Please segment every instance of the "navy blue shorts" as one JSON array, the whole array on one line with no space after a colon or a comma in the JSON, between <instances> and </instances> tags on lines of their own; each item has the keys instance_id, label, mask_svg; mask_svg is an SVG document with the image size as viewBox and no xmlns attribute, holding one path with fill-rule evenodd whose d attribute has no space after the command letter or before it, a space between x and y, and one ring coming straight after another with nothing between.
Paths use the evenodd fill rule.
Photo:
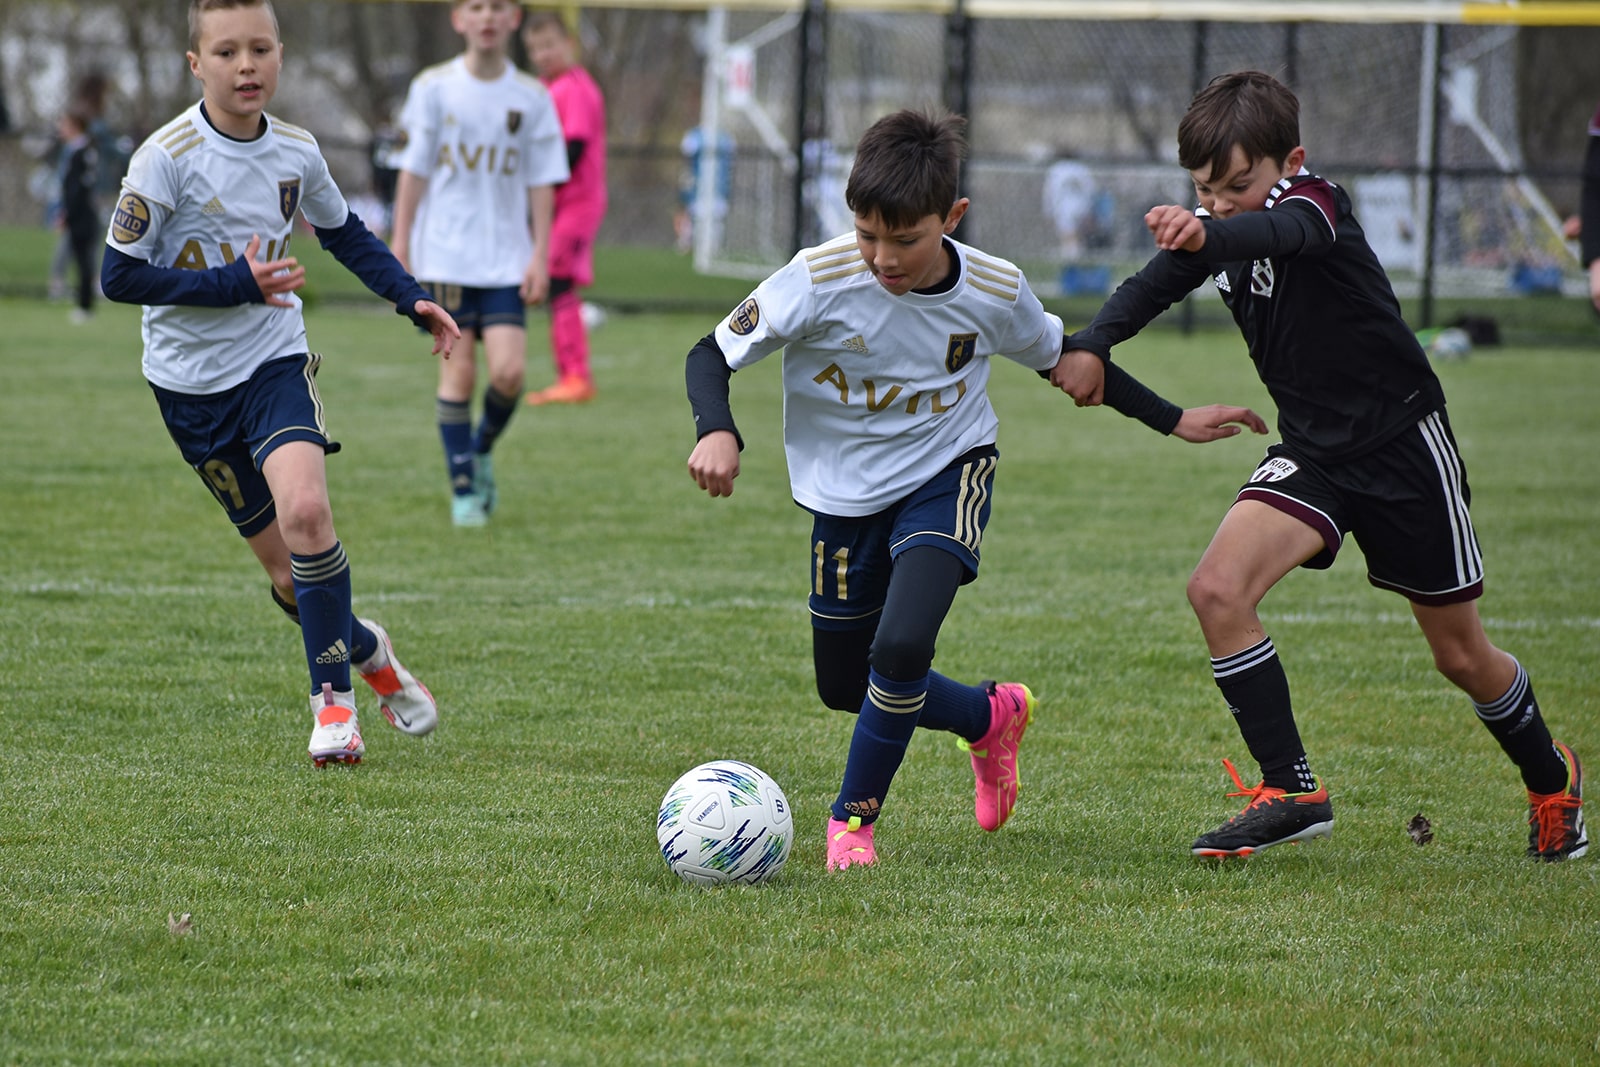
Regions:
<instances>
[{"instance_id":1,"label":"navy blue shorts","mask_svg":"<svg viewBox=\"0 0 1600 1067\"><path fill-rule=\"evenodd\" d=\"M1481 552L1469 514L1470 492L1463 463L1443 410L1432 413L1377 450L1344 463L1328 464L1309 460L1285 444L1272 445L1248 483L1238 492L1237 500L1259 500L1309 525L1322 536L1325 548L1302 566L1319 569L1331 566L1347 531L1353 536L1366 559L1370 584L1402 594L1415 603L1436 606L1472 601L1481 595L1484 573Z\"/></svg>"},{"instance_id":2,"label":"navy blue shorts","mask_svg":"<svg viewBox=\"0 0 1600 1067\"><path fill-rule=\"evenodd\" d=\"M937 547L959 558L966 569L962 585L976 579L982 536L990 515L997 451L991 446L983 446L965 454L903 500L872 516L842 517L814 513L809 565L811 592L808 600L814 629L844 631L874 627L885 603L894 559L907 549L922 545Z\"/></svg>"},{"instance_id":3,"label":"navy blue shorts","mask_svg":"<svg viewBox=\"0 0 1600 1067\"><path fill-rule=\"evenodd\" d=\"M508 325L525 328L526 308L521 298L518 286L479 288L439 282L421 281L421 286L430 294L430 298L449 313L462 331L470 331L481 335L484 329L491 326Z\"/></svg>"},{"instance_id":4,"label":"navy blue shorts","mask_svg":"<svg viewBox=\"0 0 1600 1067\"><path fill-rule=\"evenodd\" d=\"M275 504L261 468L267 456L279 446L296 440L319 444L330 454L340 447L328 437L315 379L322 358L315 353L276 359L261 365L247 381L221 393L200 395L178 393L152 385L168 432L183 455L226 511L242 537L251 537L268 527L275 518Z\"/></svg>"}]
</instances>

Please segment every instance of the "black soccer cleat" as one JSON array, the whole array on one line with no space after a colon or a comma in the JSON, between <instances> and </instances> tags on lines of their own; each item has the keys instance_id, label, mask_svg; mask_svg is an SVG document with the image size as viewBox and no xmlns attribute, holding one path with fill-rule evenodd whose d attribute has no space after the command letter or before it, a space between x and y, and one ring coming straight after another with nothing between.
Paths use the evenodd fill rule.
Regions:
<instances>
[{"instance_id":1,"label":"black soccer cleat","mask_svg":"<svg viewBox=\"0 0 1600 1067\"><path fill-rule=\"evenodd\" d=\"M1529 842L1527 856L1546 862L1557 862L1584 856L1588 843L1582 809L1582 768L1577 756L1564 744L1556 742L1555 747L1569 769L1568 786L1558 793L1541 795L1529 792Z\"/></svg>"},{"instance_id":2,"label":"black soccer cleat","mask_svg":"<svg viewBox=\"0 0 1600 1067\"><path fill-rule=\"evenodd\" d=\"M1259 850L1286 843L1331 836L1333 813L1327 790L1318 778L1316 791L1292 793L1262 784L1247 789L1229 759L1222 761L1239 789L1226 795L1250 797L1247 805L1218 828L1197 838L1191 849L1193 855L1205 858L1223 858L1246 857Z\"/></svg>"}]
</instances>

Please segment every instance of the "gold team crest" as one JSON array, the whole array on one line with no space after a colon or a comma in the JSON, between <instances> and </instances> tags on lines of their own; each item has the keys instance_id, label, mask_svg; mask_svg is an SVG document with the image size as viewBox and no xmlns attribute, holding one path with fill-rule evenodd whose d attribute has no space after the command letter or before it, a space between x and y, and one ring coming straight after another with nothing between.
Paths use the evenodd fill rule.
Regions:
<instances>
[{"instance_id":1,"label":"gold team crest","mask_svg":"<svg viewBox=\"0 0 1600 1067\"><path fill-rule=\"evenodd\" d=\"M292 220L300 202L301 190L301 180L297 178L288 180L280 180L279 184L280 204L280 211L286 223Z\"/></svg>"},{"instance_id":2,"label":"gold team crest","mask_svg":"<svg viewBox=\"0 0 1600 1067\"><path fill-rule=\"evenodd\" d=\"M744 336L750 334L756 329L760 321L760 311L756 300L753 296L746 299L729 317L729 328L735 335Z\"/></svg>"},{"instance_id":3,"label":"gold team crest","mask_svg":"<svg viewBox=\"0 0 1600 1067\"><path fill-rule=\"evenodd\" d=\"M512 134L517 133L520 128L522 122L523 114L520 110L508 110L506 118L508 132Z\"/></svg>"},{"instance_id":4,"label":"gold team crest","mask_svg":"<svg viewBox=\"0 0 1600 1067\"><path fill-rule=\"evenodd\" d=\"M948 372L955 373L968 364L976 354L977 333L950 334L949 337L945 365Z\"/></svg>"}]
</instances>

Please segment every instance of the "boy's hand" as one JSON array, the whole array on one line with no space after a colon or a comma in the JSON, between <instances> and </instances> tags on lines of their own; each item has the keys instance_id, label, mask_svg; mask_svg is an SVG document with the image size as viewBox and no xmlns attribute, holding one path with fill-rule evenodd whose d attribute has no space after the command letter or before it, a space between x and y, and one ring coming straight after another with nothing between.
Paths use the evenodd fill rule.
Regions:
<instances>
[{"instance_id":1,"label":"boy's hand","mask_svg":"<svg viewBox=\"0 0 1600 1067\"><path fill-rule=\"evenodd\" d=\"M434 339L432 353L448 359L455 343L460 337L460 331L452 316L440 306L429 300L418 300L413 307L413 314L426 321Z\"/></svg>"},{"instance_id":2,"label":"boy's hand","mask_svg":"<svg viewBox=\"0 0 1600 1067\"><path fill-rule=\"evenodd\" d=\"M1099 356L1088 350L1074 349L1065 352L1049 374L1049 382L1072 397L1078 407L1099 405L1103 401L1105 372L1104 363Z\"/></svg>"},{"instance_id":3,"label":"boy's hand","mask_svg":"<svg viewBox=\"0 0 1600 1067\"><path fill-rule=\"evenodd\" d=\"M1184 410L1178 423L1172 431L1172 435L1192 443L1204 443L1237 435L1241 429L1235 423L1242 424L1257 434L1264 434L1269 431L1265 420L1250 408L1215 404Z\"/></svg>"},{"instance_id":4,"label":"boy's hand","mask_svg":"<svg viewBox=\"0 0 1600 1067\"><path fill-rule=\"evenodd\" d=\"M734 433L724 430L718 430L708 433L698 441L688 460L689 473L699 487L705 490L713 497L730 496L733 490L733 482L740 470L738 441Z\"/></svg>"},{"instance_id":5,"label":"boy's hand","mask_svg":"<svg viewBox=\"0 0 1600 1067\"><path fill-rule=\"evenodd\" d=\"M1159 205L1145 214L1145 223L1155 239L1156 246L1162 250L1196 252L1203 247L1205 239L1205 229L1201 220L1189 209L1176 205Z\"/></svg>"},{"instance_id":6,"label":"boy's hand","mask_svg":"<svg viewBox=\"0 0 1600 1067\"><path fill-rule=\"evenodd\" d=\"M543 302L548 292L548 267L536 256L526 269L519 291L519 295L525 305L532 306Z\"/></svg>"},{"instance_id":7,"label":"boy's hand","mask_svg":"<svg viewBox=\"0 0 1600 1067\"><path fill-rule=\"evenodd\" d=\"M244 252L253 277L263 295L265 304L280 307L294 307L293 303L281 295L301 288L305 280L305 271L293 257L264 263L258 262L255 257L260 248L261 240L258 234L253 234Z\"/></svg>"}]
</instances>

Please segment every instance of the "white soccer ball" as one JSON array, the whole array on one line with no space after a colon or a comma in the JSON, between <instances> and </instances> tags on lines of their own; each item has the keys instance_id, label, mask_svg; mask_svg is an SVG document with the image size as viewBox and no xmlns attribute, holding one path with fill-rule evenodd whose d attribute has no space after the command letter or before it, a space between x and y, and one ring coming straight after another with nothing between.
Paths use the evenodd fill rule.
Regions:
<instances>
[{"instance_id":1,"label":"white soccer ball","mask_svg":"<svg viewBox=\"0 0 1600 1067\"><path fill-rule=\"evenodd\" d=\"M773 878L785 864L793 843L793 822L790 806L781 788L770 776L750 764L734 760L718 760L701 764L682 775L667 791L659 807L657 834L662 855L669 868L685 880L703 886L731 883L757 884Z\"/></svg>"},{"instance_id":2,"label":"white soccer ball","mask_svg":"<svg viewBox=\"0 0 1600 1067\"><path fill-rule=\"evenodd\" d=\"M607 322L607 313L601 305L583 301L580 305L580 314L584 325L589 331L597 330Z\"/></svg>"}]
</instances>

